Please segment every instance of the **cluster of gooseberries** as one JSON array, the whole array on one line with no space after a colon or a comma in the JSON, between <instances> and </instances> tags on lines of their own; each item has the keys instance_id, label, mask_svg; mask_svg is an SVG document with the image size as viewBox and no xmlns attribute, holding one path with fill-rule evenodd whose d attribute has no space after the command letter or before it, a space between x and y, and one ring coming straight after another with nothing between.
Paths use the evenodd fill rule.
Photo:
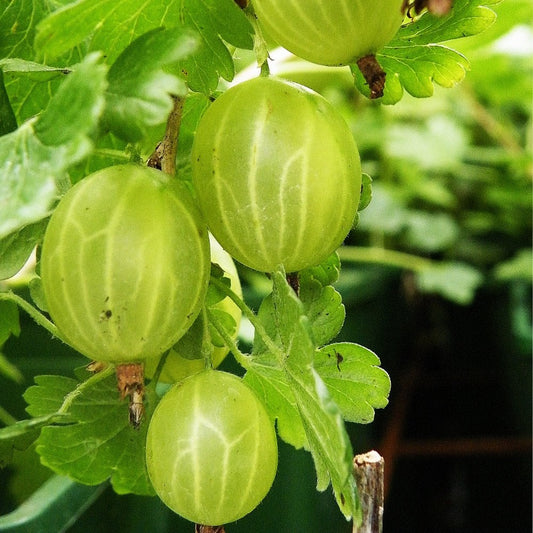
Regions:
<instances>
[{"instance_id":1,"label":"cluster of gooseberries","mask_svg":"<svg viewBox=\"0 0 533 533\"><path fill-rule=\"evenodd\" d=\"M194 194L180 181L154 169L131 164L109 167L85 178L67 192L52 215L42 247L41 274L48 311L65 341L89 358L114 364L118 369L141 364L152 377L162 354L170 350L159 380L174 384L159 402L148 426L146 453L149 476L158 495L173 510L195 523L214 525L235 521L255 508L270 489L277 469L277 445L273 423L262 403L240 378L215 369L229 350L225 347L212 350L210 364L187 353L187 336L195 335L194 325L200 320L209 281L211 260L229 272L234 293L241 293L233 259L260 272L272 272L281 266L290 274L322 262L341 244L352 227L360 198L361 170L357 147L343 118L322 96L302 86L265 75L233 86L216 99L203 116L197 129L191 156ZM255 0L254 7L261 23L278 42L302 58L328 65L348 64L373 53L391 38L401 24L400 0L382 0L366 7L358 2L322 0L303 2L283 0ZM238 322L241 311L227 298L219 303ZM126 384L124 394L140 386L138 382ZM335 28L333 39L326 27Z\"/></svg>"}]
</instances>

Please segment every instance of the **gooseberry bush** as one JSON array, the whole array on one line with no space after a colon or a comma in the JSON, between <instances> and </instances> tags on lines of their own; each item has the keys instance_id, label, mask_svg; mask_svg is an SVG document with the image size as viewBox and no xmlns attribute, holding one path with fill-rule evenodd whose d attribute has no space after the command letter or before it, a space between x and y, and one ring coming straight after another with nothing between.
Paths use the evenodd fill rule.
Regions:
<instances>
[{"instance_id":1,"label":"gooseberry bush","mask_svg":"<svg viewBox=\"0 0 533 533\"><path fill-rule=\"evenodd\" d=\"M431 97L435 83L448 88L461 81L469 65L465 57L442 43L478 33L494 21L490 0L458 0L437 14L433 2L321 0L269 0L143 1L84 0L61 2L16 0L0 8L0 280L0 344L17 331L20 309L54 336L88 358L86 368L73 369L75 377L42 374L24 394L29 417L0 429L0 465L8 464L13 451L34 444L43 466L91 486L109 480L118 494L158 495L172 510L194 523L216 527L251 513L269 491L277 471L277 438L312 455L320 492L331 486L342 515L359 523L362 517L352 466L354 452L344 423L371 423L375 409L386 407L391 383L376 354L356 342L336 342L346 316L341 296L334 287L341 267L337 252L371 198L371 178L363 172L355 137L334 103L306 86L270 74L269 51L279 44L311 65L344 66L353 74L354 86L375 105L397 104L405 91L416 97ZM258 306L248 303L241 272L259 271L269 289ZM12 277L24 267L29 291L17 291ZM230 352L240 372L217 370ZM2 360L0 370L7 374L18 362ZM248 344L239 331L254 329ZM243 56L253 68L243 69Z\"/></svg>"}]
</instances>

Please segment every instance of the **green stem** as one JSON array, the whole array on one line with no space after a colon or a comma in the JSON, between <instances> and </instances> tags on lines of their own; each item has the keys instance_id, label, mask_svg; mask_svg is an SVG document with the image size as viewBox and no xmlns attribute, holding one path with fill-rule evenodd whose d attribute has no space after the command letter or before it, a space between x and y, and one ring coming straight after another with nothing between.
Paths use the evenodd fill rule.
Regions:
<instances>
[{"instance_id":1,"label":"green stem","mask_svg":"<svg viewBox=\"0 0 533 533\"><path fill-rule=\"evenodd\" d=\"M268 62L268 47L260 26L252 6L250 4L244 11L248 19L254 30L254 51L256 58L257 64L260 68L261 72L261 76L268 76L270 73Z\"/></svg>"},{"instance_id":2,"label":"green stem","mask_svg":"<svg viewBox=\"0 0 533 533\"><path fill-rule=\"evenodd\" d=\"M222 324L213 312L207 309L207 315L210 322L217 331L224 341L227 347L230 349L238 363L246 369L248 369L250 365L249 360L249 356L242 352L238 347L234 339L228 333Z\"/></svg>"},{"instance_id":3,"label":"green stem","mask_svg":"<svg viewBox=\"0 0 533 533\"><path fill-rule=\"evenodd\" d=\"M0 407L0 422L7 426L17 423L17 419L14 417L7 411L1 406Z\"/></svg>"},{"instance_id":4,"label":"green stem","mask_svg":"<svg viewBox=\"0 0 533 533\"><path fill-rule=\"evenodd\" d=\"M429 269L434 266L434 261L429 259L394 250L390 250L378 247L367 247L343 246L337 251L342 262L365 263L375 263L399 268L416 272L421 272Z\"/></svg>"},{"instance_id":5,"label":"green stem","mask_svg":"<svg viewBox=\"0 0 533 533\"><path fill-rule=\"evenodd\" d=\"M226 285L216 278L212 276L210 282L233 301L250 321L256 332L261 338L269 350L278 357L284 357L280 349L271 338L266 331L263 325L252 310L247 306L245 302Z\"/></svg>"},{"instance_id":6,"label":"green stem","mask_svg":"<svg viewBox=\"0 0 533 533\"><path fill-rule=\"evenodd\" d=\"M10 291L6 292L0 292L0 300L11 301L18 305L22 309L33 318L36 323L49 331L51 335L67 343L67 341L62 338L56 326L39 311L27 301L21 297Z\"/></svg>"},{"instance_id":7,"label":"green stem","mask_svg":"<svg viewBox=\"0 0 533 533\"><path fill-rule=\"evenodd\" d=\"M119 161L129 162L131 160L131 156L124 152L125 151L114 149L100 148L94 150L93 155L107 158L112 159Z\"/></svg>"},{"instance_id":8,"label":"green stem","mask_svg":"<svg viewBox=\"0 0 533 533\"><path fill-rule=\"evenodd\" d=\"M73 402L84 390L92 385L101 381L112 375L115 369L112 365L108 365L105 369L101 371L96 373L83 382L78 385L75 389L66 395L63 402L61 406L57 412L59 414L66 414L70 408Z\"/></svg>"},{"instance_id":9,"label":"green stem","mask_svg":"<svg viewBox=\"0 0 533 533\"><path fill-rule=\"evenodd\" d=\"M154 383L158 383L161 374L164 366L168 357L170 350L165 351L159 360L155 371L152 378L152 382Z\"/></svg>"}]
</instances>

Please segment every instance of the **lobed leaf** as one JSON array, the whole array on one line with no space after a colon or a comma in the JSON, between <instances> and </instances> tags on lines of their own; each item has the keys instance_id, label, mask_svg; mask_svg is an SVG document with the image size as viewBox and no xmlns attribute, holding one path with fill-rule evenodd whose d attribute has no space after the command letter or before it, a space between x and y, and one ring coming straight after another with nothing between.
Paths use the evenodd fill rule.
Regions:
<instances>
[{"instance_id":1,"label":"lobed leaf","mask_svg":"<svg viewBox=\"0 0 533 533\"><path fill-rule=\"evenodd\" d=\"M238 47L253 48L253 31L246 17L233 0L172 0L163 3L158 0L79 0L55 11L39 24L34 46L45 54L56 57L66 52L83 41L87 41L89 50L103 51L111 62L137 37L156 28L164 27L168 29L178 26L188 27L200 34L201 46L195 57L182 63L181 68L186 71L190 86L194 90L210 93L216 88L219 75L230 81L235 73L232 57L224 41Z\"/></svg>"},{"instance_id":2,"label":"lobed leaf","mask_svg":"<svg viewBox=\"0 0 533 533\"><path fill-rule=\"evenodd\" d=\"M362 346L350 343L338 343L329 345L319 350L315 355L315 369L324 381L333 399L340 409L345 420L358 423L369 423L374 420L374 408L384 408L388 403L388 397L391 385L389 376L383 369L379 367L380 361L376 354Z\"/></svg>"},{"instance_id":3,"label":"lobed leaf","mask_svg":"<svg viewBox=\"0 0 533 533\"><path fill-rule=\"evenodd\" d=\"M467 59L460 53L439 43L478 34L492 25L496 17L495 13L486 6L493 4L494 0L455 0L453 9L449 15L440 17L427 12L415 21L403 26L392 41L375 56L387 75L384 94L380 101L384 104L394 104L402 98L404 89L414 97L430 97L434 90L434 83L449 88L462 81L469 66ZM352 67L356 87L367 97L370 93L361 74L356 67Z\"/></svg>"},{"instance_id":4,"label":"lobed leaf","mask_svg":"<svg viewBox=\"0 0 533 533\"><path fill-rule=\"evenodd\" d=\"M37 384L29 388L24 397L29 403L27 411L35 416L46 416L56 412L69 414L71 425L47 425L41 430L36 449L43 464L59 474L66 475L84 484L96 485L110 478L114 489L118 494L130 493L149 495L154 494L145 469L144 447L148 423L143 423L138 431L129 424L128 403L119 398L115 375L108 375L103 379L89 380L81 384L75 380L59 376L38 376L35 380ZM151 395L146 403L149 413L153 408L155 398Z\"/></svg>"},{"instance_id":5,"label":"lobed leaf","mask_svg":"<svg viewBox=\"0 0 533 533\"><path fill-rule=\"evenodd\" d=\"M341 412L329 394L326 386L313 367L315 349L308 320L304 313L304 306L286 280L281 268L273 274L273 291L271 296L261 308L259 313L267 330L278 332L275 341L278 348L274 354L264 343L258 350L254 341L255 352L250 369L244 377L264 400L272 417L278 419L278 430L282 439L286 436L296 443L302 443L311 453L316 469L318 490L325 490L331 482L340 509L348 518L359 512L352 473L352 450L344 425ZM289 429L293 424L295 429Z\"/></svg>"},{"instance_id":6,"label":"lobed leaf","mask_svg":"<svg viewBox=\"0 0 533 533\"><path fill-rule=\"evenodd\" d=\"M321 271L315 268L306 270L301 272L299 277L300 285L299 297L303 305L303 311L309 322L310 334L316 346L322 346L333 339L340 331L345 319L345 309L342 303L342 297L330 284L332 278L328 278L320 277Z\"/></svg>"}]
</instances>

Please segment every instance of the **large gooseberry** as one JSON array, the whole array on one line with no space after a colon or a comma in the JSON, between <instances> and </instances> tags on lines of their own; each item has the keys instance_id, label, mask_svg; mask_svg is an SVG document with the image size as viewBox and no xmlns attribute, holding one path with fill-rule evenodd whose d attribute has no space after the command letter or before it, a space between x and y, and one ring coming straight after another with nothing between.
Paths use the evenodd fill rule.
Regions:
<instances>
[{"instance_id":1,"label":"large gooseberry","mask_svg":"<svg viewBox=\"0 0 533 533\"><path fill-rule=\"evenodd\" d=\"M402 24L403 18L402 7L405 0L253 0L253 5L258 18L270 36L280 45L299 57L315 63L332 66L355 63L362 57L374 54L390 41Z\"/></svg>"},{"instance_id":2,"label":"large gooseberry","mask_svg":"<svg viewBox=\"0 0 533 533\"><path fill-rule=\"evenodd\" d=\"M197 129L192 152L193 182L210 230L223 247L238 261L258 271L272 272L281 264L289 273L320 263L342 243L352 226L360 198L361 174L359 154L353 137L344 119L322 96L300 85L268 77L259 77L234 86L221 95L206 111Z\"/></svg>"},{"instance_id":3,"label":"large gooseberry","mask_svg":"<svg viewBox=\"0 0 533 533\"><path fill-rule=\"evenodd\" d=\"M90 358L114 363L137 362L160 354L171 346L186 332L200 311L206 291L209 273L209 247L208 234L200 214L186 186L157 170L130 164L104 168L83 179L67 192L52 215L44 239L41 258L41 273L44 292L50 315L64 338L78 351Z\"/></svg>"},{"instance_id":4,"label":"large gooseberry","mask_svg":"<svg viewBox=\"0 0 533 533\"><path fill-rule=\"evenodd\" d=\"M148 428L146 454L148 472L154 489L165 504L178 514L195 523L214 526L234 521L251 512L263 499L272 485L277 469L277 441L273 425L263 405L252 390L238 376L214 370L206 370L175 384L162 398L155 410Z\"/></svg>"}]
</instances>

